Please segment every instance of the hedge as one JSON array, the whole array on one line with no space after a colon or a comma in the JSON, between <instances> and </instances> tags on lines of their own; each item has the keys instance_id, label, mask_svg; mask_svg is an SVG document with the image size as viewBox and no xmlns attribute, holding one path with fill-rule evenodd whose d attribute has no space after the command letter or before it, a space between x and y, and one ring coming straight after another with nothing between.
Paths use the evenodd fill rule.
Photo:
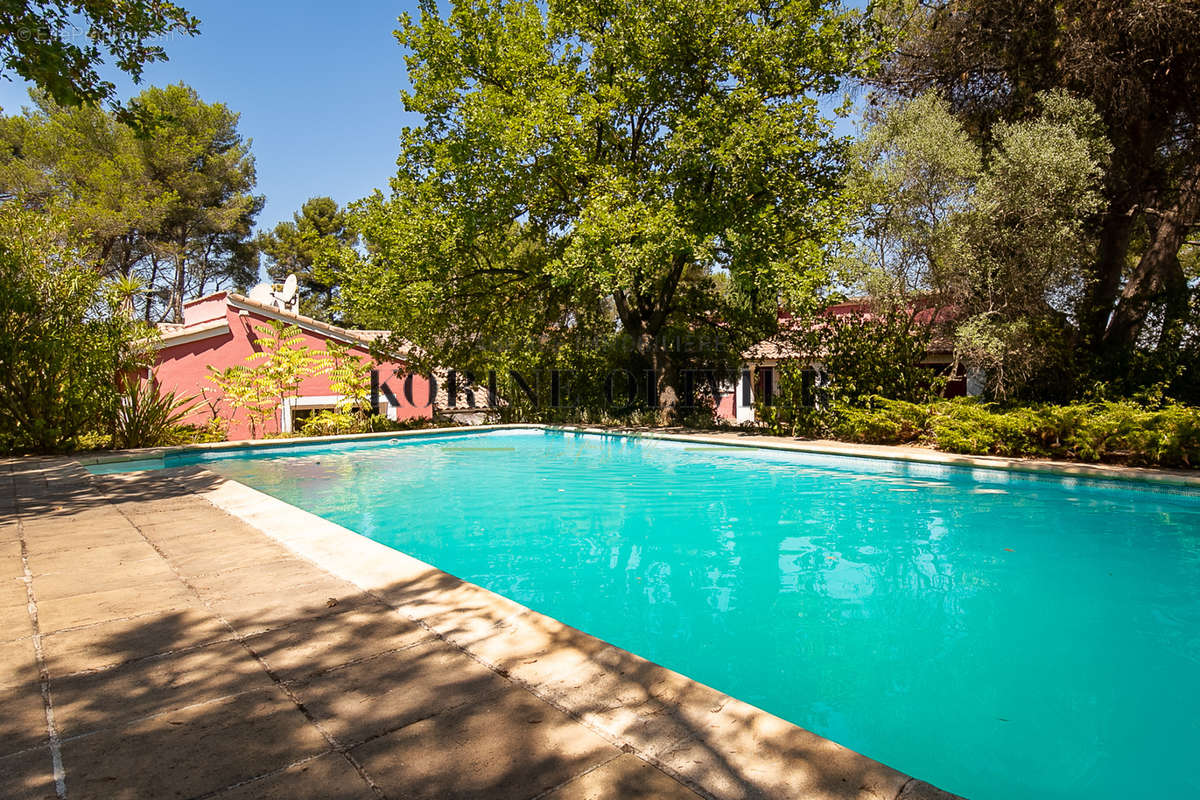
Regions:
<instances>
[{"instance_id":1,"label":"hedge","mask_svg":"<svg viewBox=\"0 0 1200 800\"><path fill-rule=\"evenodd\" d=\"M917 404L875 397L866 408L838 407L824 417L822 433L846 441L885 444L919 443L952 453L1069 459L1090 462L1104 461L1170 467L1200 467L1200 408L1177 405L1149 408L1130 402L1110 402L1056 406L1050 405L1004 409L966 399L943 400L928 404Z\"/></svg>"}]
</instances>

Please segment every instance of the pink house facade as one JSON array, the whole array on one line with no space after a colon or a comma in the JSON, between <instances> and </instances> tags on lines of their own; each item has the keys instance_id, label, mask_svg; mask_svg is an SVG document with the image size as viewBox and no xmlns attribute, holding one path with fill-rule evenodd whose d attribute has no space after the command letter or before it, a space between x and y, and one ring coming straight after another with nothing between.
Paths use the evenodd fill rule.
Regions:
<instances>
[{"instance_id":1,"label":"pink house facade","mask_svg":"<svg viewBox=\"0 0 1200 800\"><path fill-rule=\"evenodd\" d=\"M220 292L185 303L183 324L160 323L156 366L151 370L161 389L204 401L182 422L203 426L213 417L212 407L229 423L229 440L250 438L251 432L245 411L233 412L210 377L209 366L220 371L232 366L252 364L247 359L258 350L259 329L276 320L297 326L306 346L315 351L325 350L328 340L350 346L350 352L367 360L372 371L372 399L377 401L376 412L394 421L432 417L429 379L408 373L406 361L401 354L376 363L370 355L371 344L388 336L386 331L350 330L325 323L234 293ZM303 379L295 396L284 398L275 417L260 434L298 431L301 418L314 411L333 408L340 398L331 389L328 375L319 374Z\"/></svg>"}]
</instances>

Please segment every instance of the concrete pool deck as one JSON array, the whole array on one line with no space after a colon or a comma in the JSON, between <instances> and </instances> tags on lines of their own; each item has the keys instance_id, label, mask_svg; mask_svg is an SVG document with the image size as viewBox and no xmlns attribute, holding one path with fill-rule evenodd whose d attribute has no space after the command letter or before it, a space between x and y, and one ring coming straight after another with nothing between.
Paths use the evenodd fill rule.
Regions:
<instances>
[{"instance_id":1,"label":"concrete pool deck","mask_svg":"<svg viewBox=\"0 0 1200 800\"><path fill-rule=\"evenodd\" d=\"M936 789L768 714L284 503L197 467L93 477L77 461L16 459L0 462L0 782L4 798L547 798L948 798Z\"/></svg>"}]
</instances>

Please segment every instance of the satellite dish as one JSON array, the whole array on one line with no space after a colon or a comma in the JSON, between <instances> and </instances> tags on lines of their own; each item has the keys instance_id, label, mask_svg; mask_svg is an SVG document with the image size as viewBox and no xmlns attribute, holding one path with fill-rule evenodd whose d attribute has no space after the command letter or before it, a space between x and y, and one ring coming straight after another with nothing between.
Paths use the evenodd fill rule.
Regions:
<instances>
[{"instance_id":1,"label":"satellite dish","mask_svg":"<svg viewBox=\"0 0 1200 800\"><path fill-rule=\"evenodd\" d=\"M253 286L248 295L250 300L267 305L273 304L273 292L272 285L268 283L261 283Z\"/></svg>"},{"instance_id":2,"label":"satellite dish","mask_svg":"<svg viewBox=\"0 0 1200 800\"><path fill-rule=\"evenodd\" d=\"M296 297L298 290L298 281L295 274L289 274L285 281L282 292L278 298L285 304L291 303Z\"/></svg>"}]
</instances>

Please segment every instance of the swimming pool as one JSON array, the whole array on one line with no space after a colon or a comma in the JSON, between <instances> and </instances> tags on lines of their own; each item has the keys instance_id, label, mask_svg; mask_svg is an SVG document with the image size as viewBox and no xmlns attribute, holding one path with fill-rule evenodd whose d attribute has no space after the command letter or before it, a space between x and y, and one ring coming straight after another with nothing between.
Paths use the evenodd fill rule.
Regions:
<instances>
[{"instance_id":1,"label":"swimming pool","mask_svg":"<svg viewBox=\"0 0 1200 800\"><path fill-rule=\"evenodd\" d=\"M1200 736L1200 495L1177 490L917 464L530 429L444 435L380 442L202 453L168 458L166 466L194 462L345 526L746 701L931 783L972 798L1197 796L1200 780L1191 764Z\"/></svg>"}]
</instances>

